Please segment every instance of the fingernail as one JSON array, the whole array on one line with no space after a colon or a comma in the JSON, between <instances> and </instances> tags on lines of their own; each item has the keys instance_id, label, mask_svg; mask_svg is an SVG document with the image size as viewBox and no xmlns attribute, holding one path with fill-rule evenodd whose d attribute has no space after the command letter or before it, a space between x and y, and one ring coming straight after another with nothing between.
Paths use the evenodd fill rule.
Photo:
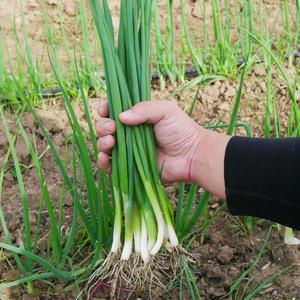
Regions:
<instances>
[{"instance_id":1,"label":"fingernail","mask_svg":"<svg viewBox=\"0 0 300 300\"><path fill-rule=\"evenodd\" d=\"M126 119L134 117L134 114L132 110L127 110L129 111L122 112L120 115L121 118L128 118Z\"/></svg>"}]
</instances>

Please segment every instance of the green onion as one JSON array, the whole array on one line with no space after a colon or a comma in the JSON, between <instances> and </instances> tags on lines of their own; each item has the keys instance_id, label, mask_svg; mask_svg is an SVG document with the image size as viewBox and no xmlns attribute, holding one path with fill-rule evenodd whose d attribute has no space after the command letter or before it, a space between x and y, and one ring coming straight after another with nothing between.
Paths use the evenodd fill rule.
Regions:
<instances>
[{"instance_id":1,"label":"green onion","mask_svg":"<svg viewBox=\"0 0 300 300\"><path fill-rule=\"evenodd\" d=\"M91 7L95 24L101 43L110 112L110 117L116 121L117 130L116 137L116 145L112 153L112 172L114 211L114 231L111 252L116 254L120 251L122 260L128 260L131 256L133 249L142 257L143 261L147 262L151 255L157 255L165 241L173 247L178 246L178 240L174 229L172 213L170 205L160 180L157 163L155 142L152 128L148 125L129 127L121 123L118 118L119 114L141 101L146 101L151 99L150 72L150 38L152 13L154 1L150 0L121 0L120 22L118 36L118 43L116 44L110 9L106 0L100 4L98 0L90 0Z\"/></svg>"},{"instance_id":2,"label":"green onion","mask_svg":"<svg viewBox=\"0 0 300 300\"><path fill-rule=\"evenodd\" d=\"M300 240L294 236L294 234L293 229L286 227L285 230L284 240L285 244L290 245L298 245L300 244Z\"/></svg>"}]
</instances>

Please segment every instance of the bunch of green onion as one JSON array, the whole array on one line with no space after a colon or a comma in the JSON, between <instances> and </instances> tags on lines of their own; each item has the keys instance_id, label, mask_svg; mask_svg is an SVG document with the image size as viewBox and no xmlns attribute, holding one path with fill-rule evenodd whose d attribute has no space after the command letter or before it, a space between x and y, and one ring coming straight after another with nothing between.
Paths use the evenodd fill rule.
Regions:
<instances>
[{"instance_id":1,"label":"bunch of green onion","mask_svg":"<svg viewBox=\"0 0 300 300\"><path fill-rule=\"evenodd\" d=\"M121 252L121 260L128 260L134 250L141 255L143 261L148 262L151 256L157 254L165 242L171 247L178 247L178 241L173 224L173 211L160 180L160 174L157 162L155 142L152 127L147 125L129 127L121 123L119 119L119 114L141 101L146 101L151 99L150 51L151 19L153 0L121 0L121 6L118 38L115 37L111 14L107 1L90 0L91 7L96 28L100 39L105 73L110 115L116 122L117 131L116 136L116 145L112 152L112 183L114 207L114 228L111 252L116 253Z\"/></svg>"}]
</instances>

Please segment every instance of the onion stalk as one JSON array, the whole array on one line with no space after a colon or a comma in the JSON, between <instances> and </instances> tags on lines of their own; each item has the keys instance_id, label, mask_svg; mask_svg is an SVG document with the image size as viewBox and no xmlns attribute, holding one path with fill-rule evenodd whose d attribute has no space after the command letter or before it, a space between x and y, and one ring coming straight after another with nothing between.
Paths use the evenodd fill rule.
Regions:
<instances>
[{"instance_id":1,"label":"onion stalk","mask_svg":"<svg viewBox=\"0 0 300 300\"><path fill-rule=\"evenodd\" d=\"M116 254L120 251L122 260L129 260L134 249L146 263L152 255L156 255L166 240L171 247L178 247L178 240L174 228L171 206L161 183L157 163L156 150L152 126L146 125L130 127L121 123L118 117L120 113L127 110L141 101L147 101L151 99L150 72L150 46L151 24L153 5L153 0L121 0L121 6L118 38L116 42L110 9L106 0L100 4L98 0L90 0L94 21L101 44L110 113L110 118L115 119L117 128L116 139L116 145L112 153L112 173L114 208L115 219L111 252Z\"/></svg>"},{"instance_id":2,"label":"onion stalk","mask_svg":"<svg viewBox=\"0 0 300 300\"><path fill-rule=\"evenodd\" d=\"M300 245L300 241L299 239L295 237L293 229L286 227L285 228L284 240L285 244L290 245Z\"/></svg>"}]
</instances>

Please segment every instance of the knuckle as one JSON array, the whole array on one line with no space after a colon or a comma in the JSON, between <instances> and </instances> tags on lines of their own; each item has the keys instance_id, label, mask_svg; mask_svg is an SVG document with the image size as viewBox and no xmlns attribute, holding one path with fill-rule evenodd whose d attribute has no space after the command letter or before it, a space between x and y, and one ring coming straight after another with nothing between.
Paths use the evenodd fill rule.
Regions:
<instances>
[{"instance_id":1,"label":"knuckle","mask_svg":"<svg viewBox=\"0 0 300 300\"><path fill-rule=\"evenodd\" d=\"M113 120L109 119L104 119L96 123L96 132L97 132L99 136L105 136L109 134L114 132L115 130L115 125Z\"/></svg>"},{"instance_id":2,"label":"knuckle","mask_svg":"<svg viewBox=\"0 0 300 300\"><path fill-rule=\"evenodd\" d=\"M98 139L97 143L97 147L99 151L101 149L100 140L101 139ZM98 161L101 157L99 152L98 159Z\"/></svg>"},{"instance_id":3,"label":"knuckle","mask_svg":"<svg viewBox=\"0 0 300 300\"><path fill-rule=\"evenodd\" d=\"M103 101L105 100L101 101L99 105L98 104L98 108L97 110L99 115L102 116L106 115L108 112L107 101Z\"/></svg>"},{"instance_id":4,"label":"knuckle","mask_svg":"<svg viewBox=\"0 0 300 300\"><path fill-rule=\"evenodd\" d=\"M105 153L101 152L100 152L98 156L98 160L99 164L103 164L101 165L105 164L106 160L107 162L107 157Z\"/></svg>"},{"instance_id":5,"label":"knuckle","mask_svg":"<svg viewBox=\"0 0 300 300\"><path fill-rule=\"evenodd\" d=\"M102 156L101 156L99 152L98 159L98 165L101 166L103 162Z\"/></svg>"},{"instance_id":6,"label":"knuckle","mask_svg":"<svg viewBox=\"0 0 300 300\"><path fill-rule=\"evenodd\" d=\"M95 127L98 134L99 133L101 132L101 123L99 122L97 122Z\"/></svg>"},{"instance_id":7,"label":"knuckle","mask_svg":"<svg viewBox=\"0 0 300 300\"><path fill-rule=\"evenodd\" d=\"M105 137L101 138L99 142L100 146L100 148L104 148L102 149L106 148L107 142Z\"/></svg>"},{"instance_id":8,"label":"knuckle","mask_svg":"<svg viewBox=\"0 0 300 300\"><path fill-rule=\"evenodd\" d=\"M112 147L114 143L114 138L110 135L109 135L99 138L98 143L98 148L101 149L107 150L111 148Z\"/></svg>"},{"instance_id":9,"label":"knuckle","mask_svg":"<svg viewBox=\"0 0 300 300\"><path fill-rule=\"evenodd\" d=\"M107 130L105 131L110 132L114 131L115 125L114 121L110 119L107 119L105 123L104 121L103 128L103 130Z\"/></svg>"}]
</instances>

